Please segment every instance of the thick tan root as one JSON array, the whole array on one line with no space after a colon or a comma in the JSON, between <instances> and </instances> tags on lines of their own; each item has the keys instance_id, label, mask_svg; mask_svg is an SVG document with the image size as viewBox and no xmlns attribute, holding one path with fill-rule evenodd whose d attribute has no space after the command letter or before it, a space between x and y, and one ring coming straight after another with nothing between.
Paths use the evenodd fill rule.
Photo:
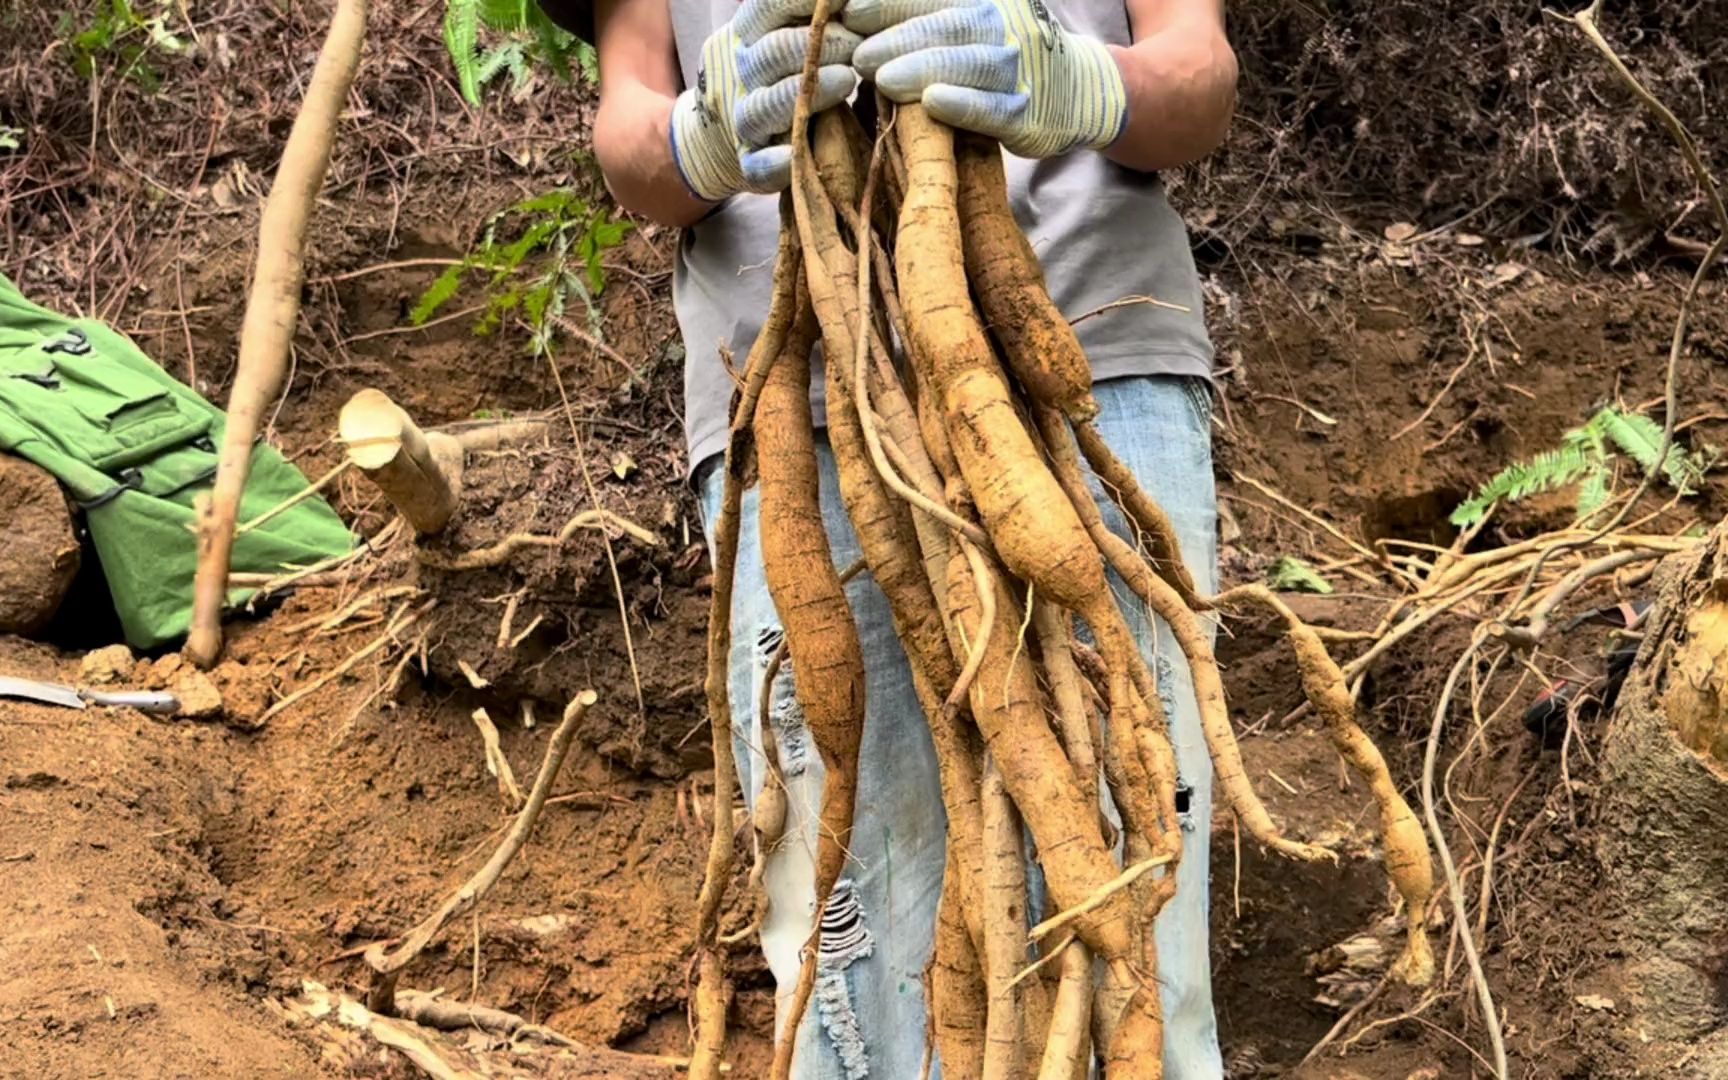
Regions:
<instances>
[{"instance_id":1,"label":"thick tan root","mask_svg":"<svg viewBox=\"0 0 1728 1080\"><path fill-rule=\"evenodd\" d=\"M1099 765L1088 719L1081 676L1074 662L1071 646L1071 628L1066 614L1050 603L1034 603L1032 617L1045 673L1056 709L1057 728L1068 758L1074 769L1083 799L1093 805L1099 801L1098 779Z\"/></svg>"},{"instance_id":2,"label":"thick tan root","mask_svg":"<svg viewBox=\"0 0 1728 1080\"><path fill-rule=\"evenodd\" d=\"M1356 722L1354 701L1340 668L1330 656L1318 634L1263 585L1246 585L1231 590L1217 598L1220 606L1237 601L1253 601L1273 611L1284 619L1306 696L1323 721L1334 746L1368 785L1379 809L1387 872L1405 902L1408 928L1407 944L1392 973L1414 987L1428 986L1436 968L1426 933L1427 916L1434 890L1434 869L1425 831L1393 781L1382 754Z\"/></svg>"},{"instance_id":3,"label":"thick tan root","mask_svg":"<svg viewBox=\"0 0 1728 1080\"><path fill-rule=\"evenodd\" d=\"M1097 413L1090 365L1071 326L1050 300L1037 257L1011 213L1000 144L986 137L956 133L958 205L966 269L991 332L1000 344L1007 364L1034 401L1053 407L1075 420L1087 420Z\"/></svg>"},{"instance_id":4,"label":"thick tan root","mask_svg":"<svg viewBox=\"0 0 1728 1080\"><path fill-rule=\"evenodd\" d=\"M950 843L943 891L938 904L936 933L930 976L930 1006L935 1044L941 1058L943 1076L955 1080L983 1080L988 1001L982 966L960 909L961 900L953 878L958 871L955 846Z\"/></svg>"},{"instance_id":5,"label":"thick tan root","mask_svg":"<svg viewBox=\"0 0 1728 1080\"><path fill-rule=\"evenodd\" d=\"M464 447L456 437L438 432L424 433L406 412L379 389L366 388L353 395L339 413L338 436L346 446L349 461L367 475L420 535L438 533L450 521L458 504L464 460Z\"/></svg>"},{"instance_id":6,"label":"thick tan root","mask_svg":"<svg viewBox=\"0 0 1728 1080\"><path fill-rule=\"evenodd\" d=\"M1013 979L1025 962L1026 880L1020 821L993 760L986 758L983 781L984 853L983 874L984 963L988 1000L984 1064L984 1075L992 1080L1013 1080L1024 1075L1023 1005Z\"/></svg>"},{"instance_id":7,"label":"thick tan root","mask_svg":"<svg viewBox=\"0 0 1728 1080\"><path fill-rule=\"evenodd\" d=\"M1087 487L1067 425L1052 410L1040 410L1037 417L1051 465L1069 500L1084 522L1088 536L1126 583L1168 626L1190 669L1203 730L1213 763L1217 784L1244 828L1254 840L1283 855L1305 861L1336 860L1329 850L1285 838L1256 794L1245 772L1228 713L1221 676L1212 649L1194 614L1171 584L1151 570L1142 557L1107 528Z\"/></svg>"},{"instance_id":8,"label":"thick tan root","mask_svg":"<svg viewBox=\"0 0 1728 1080\"><path fill-rule=\"evenodd\" d=\"M735 404L725 458L721 507L715 524L714 581L709 613L705 693L715 764L715 785L710 843L697 908L696 940L698 981L694 997L694 1025L690 1077L715 1080L720 1076L726 1037L725 1024L731 993L725 974L725 955L719 940L719 914L724 891L731 877L733 850L731 803L736 782L729 685L732 602L739 537L742 494L752 454L752 425L761 392L781 353L795 314L799 256L796 233L783 229L776 257L773 298L762 328L747 360L744 385Z\"/></svg>"},{"instance_id":9,"label":"thick tan root","mask_svg":"<svg viewBox=\"0 0 1728 1080\"><path fill-rule=\"evenodd\" d=\"M1081 941L1074 940L1064 948L1060 962L1060 979L1055 997L1050 1024L1036 1080L1085 1080L1091 1057L1090 1025L1093 997L1091 953Z\"/></svg>"},{"instance_id":10,"label":"thick tan root","mask_svg":"<svg viewBox=\"0 0 1728 1080\"><path fill-rule=\"evenodd\" d=\"M795 691L806 725L825 765L815 872L815 894L818 914L824 908L847 857L857 785L858 757L865 714L863 657L853 616L834 562L822 517L809 393L809 353L816 335L815 316L803 297L781 353L763 388L756 415L762 548L768 585L789 646ZM775 1057L774 1076L789 1076L799 1023L814 984L820 932L818 916Z\"/></svg>"},{"instance_id":11,"label":"thick tan root","mask_svg":"<svg viewBox=\"0 0 1728 1080\"><path fill-rule=\"evenodd\" d=\"M1092 897L1117 874L1104 844L1095 807L1084 804L1074 773L1050 729L1029 658L1016 650L1011 635L993 635L980 673L970 692L972 713L1003 776L1004 783L1032 833L1053 899L1058 908L1075 907ZM1129 956L1133 920L1126 896L1115 896L1080 920L1076 928L1097 953L1110 959ZM978 630L978 603L971 570L964 558L951 559L950 596L959 636L970 639ZM998 581L995 588L998 608L1018 615L1018 603Z\"/></svg>"}]
</instances>

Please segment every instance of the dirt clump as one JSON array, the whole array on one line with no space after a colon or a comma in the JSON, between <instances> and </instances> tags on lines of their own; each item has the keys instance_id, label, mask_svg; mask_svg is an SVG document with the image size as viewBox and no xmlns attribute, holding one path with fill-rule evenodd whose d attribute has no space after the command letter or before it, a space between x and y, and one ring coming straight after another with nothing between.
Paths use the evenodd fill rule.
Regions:
<instances>
[{"instance_id":1,"label":"dirt clump","mask_svg":"<svg viewBox=\"0 0 1728 1080\"><path fill-rule=\"evenodd\" d=\"M53 619L78 572L81 561L81 548L66 498L53 476L33 463L0 452L0 520L6 521L7 541L0 551L0 633L33 635Z\"/></svg>"}]
</instances>

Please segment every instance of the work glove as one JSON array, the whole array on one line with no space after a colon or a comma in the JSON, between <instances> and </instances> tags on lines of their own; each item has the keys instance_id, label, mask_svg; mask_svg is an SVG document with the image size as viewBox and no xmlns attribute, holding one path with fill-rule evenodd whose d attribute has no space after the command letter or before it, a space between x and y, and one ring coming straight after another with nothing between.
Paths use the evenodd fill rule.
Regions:
<instances>
[{"instance_id":1,"label":"work glove","mask_svg":"<svg viewBox=\"0 0 1728 1080\"><path fill-rule=\"evenodd\" d=\"M678 95L671 122L671 141L676 166L691 192L714 203L745 190L772 194L790 183L791 151L785 140L790 130L809 38L808 24L815 0L745 0L732 20L714 31L704 43L697 84ZM849 62L860 37L834 20L825 27L812 111L820 111L846 100L857 83Z\"/></svg>"},{"instance_id":2,"label":"work glove","mask_svg":"<svg viewBox=\"0 0 1728 1080\"><path fill-rule=\"evenodd\" d=\"M955 127L994 137L1013 154L1031 158L1048 158L1082 147L1101 149L1119 137L1126 124L1127 95L1119 67L1102 41L1062 29L1041 0L850 0L843 14L844 25L865 37L852 54L856 72L898 103L921 102L932 117Z\"/></svg>"}]
</instances>

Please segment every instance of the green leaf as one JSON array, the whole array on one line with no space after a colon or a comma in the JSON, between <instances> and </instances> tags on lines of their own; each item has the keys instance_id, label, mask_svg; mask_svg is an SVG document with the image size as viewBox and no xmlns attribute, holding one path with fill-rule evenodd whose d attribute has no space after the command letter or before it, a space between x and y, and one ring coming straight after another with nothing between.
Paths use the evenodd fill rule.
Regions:
<instances>
[{"instance_id":1,"label":"green leaf","mask_svg":"<svg viewBox=\"0 0 1728 1080\"><path fill-rule=\"evenodd\" d=\"M456 68L462 95L469 104L478 107L480 103L477 53L480 21L480 0L448 0L443 29L446 47Z\"/></svg>"},{"instance_id":2,"label":"green leaf","mask_svg":"<svg viewBox=\"0 0 1728 1080\"><path fill-rule=\"evenodd\" d=\"M577 207L579 212L585 206L572 190L564 188L554 188L508 207L508 213L533 214L538 213L560 215L573 206Z\"/></svg>"},{"instance_id":3,"label":"green leaf","mask_svg":"<svg viewBox=\"0 0 1728 1080\"><path fill-rule=\"evenodd\" d=\"M1656 467L1663 443L1663 427L1652 419L1641 414L1620 412L1612 407L1606 407L1598 414L1606 435L1621 451L1634 459L1647 475ZM1662 475L1671 488L1681 494L1694 494L1698 483L1702 480L1702 471L1695 460L1687 456L1678 446L1671 443L1666 458L1662 463Z\"/></svg>"},{"instance_id":4,"label":"green leaf","mask_svg":"<svg viewBox=\"0 0 1728 1080\"><path fill-rule=\"evenodd\" d=\"M1582 523L1603 508L1609 500L1611 471L1602 462L1595 462L1588 467L1581 482L1576 504L1578 520Z\"/></svg>"},{"instance_id":5,"label":"green leaf","mask_svg":"<svg viewBox=\"0 0 1728 1080\"><path fill-rule=\"evenodd\" d=\"M1515 502L1533 495L1562 487L1579 479L1593 463L1603 460L1604 452L1584 430L1568 433L1560 448L1539 454L1525 462L1518 462L1504 468L1453 511L1449 521L1456 526L1467 527L1478 523L1491 507L1498 502Z\"/></svg>"},{"instance_id":6,"label":"green leaf","mask_svg":"<svg viewBox=\"0 0 1728 1080\"><path fill-rule=\"evenodd\" d=\"M1309 564L1297 557L1287 555L1279 558L1269 569L1266 576L1268 586L1279 591L1297 591L1321 594L1332 594L1335 588Z\"/></svg>"},{"instance_id":7,"label":"green leaf","mask_svg":"<svg viewBox=\"0 0 1728 1080\"><path fill-rule=\"evenodd\" d=\"M463 274L469 268L465 262L446 268L419 298L409 317L411 325L418 326L429 320L459 290Z\"/></svg>"},{"instance_id":8,"label":"green leaf","mask_svg":"<svg viewBox=\"0 0 1728 1080\"><path fill-rule=\"evenodd\" d=\"M599 80L598 59L596 50L591 44L578 40L573 51L584 80L590 85L597 85Z\"/></svg>"}]
</instances>

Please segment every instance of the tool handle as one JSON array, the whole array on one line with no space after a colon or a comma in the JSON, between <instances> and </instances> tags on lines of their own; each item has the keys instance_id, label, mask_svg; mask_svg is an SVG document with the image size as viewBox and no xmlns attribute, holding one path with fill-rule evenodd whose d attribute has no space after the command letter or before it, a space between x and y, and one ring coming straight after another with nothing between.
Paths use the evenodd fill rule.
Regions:
<instances>
[{"instance_id":1,"label":"tool handle","mask_svg":"<svg viewBox=\"0 0 1728 1080\"><path fill-rule=\"evenodd\" d=\"M159 691L133 691L114 693L104 693L80 689L79 694L89 703L102 706L129 707L148 713L171 713L176 711L180 704L177 698L170 693Z\"/></svg>"}]
</instances>

